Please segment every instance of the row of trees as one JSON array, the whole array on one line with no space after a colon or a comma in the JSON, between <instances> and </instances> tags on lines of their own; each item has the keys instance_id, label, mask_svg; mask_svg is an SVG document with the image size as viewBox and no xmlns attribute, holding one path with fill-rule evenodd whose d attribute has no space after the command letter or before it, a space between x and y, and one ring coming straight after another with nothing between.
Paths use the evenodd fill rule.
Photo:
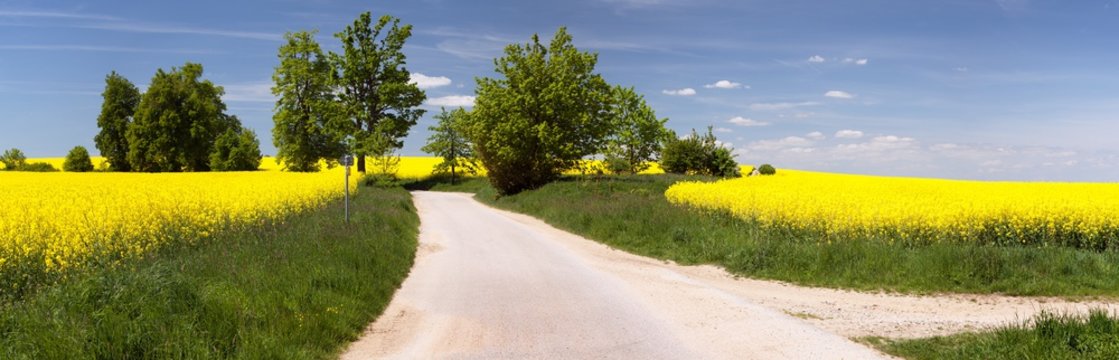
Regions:
<instances>
[{"instance_id":1,"label":"row of trees","mask_svg":"<svg viewBox=\"0 0 1119 360\"><path fill-rule=\"evenodd\" d=\"M278 152L277 157L288 171L318 171L320 159L332 163L343 154L353 151L357 156L357 171L366 172L365 156L370 155L388 164L410 129L425 112L417 107L426 99L425 93L410 81L410 74L406 69L406 58L402 50L405 42L411 35L411 25L400 25L399 19L383 15L374 24L370 12L366 12L334 37L341 41L342 53L324 53L314 38L315 31L304 31L285 34L286 43L279 48L278 55L280 62L273 75L273 93L278 96L274 117L273 140Z\"/></svg>"},{"instance_id":2,"label":"row of trees","mask_svg":"<svg viewBox=\"0 0 1119 360\"><path fill-rule=\"evenodd\" d=\"M43 162L28 162L24 153L17 148L11 148L0 155L0 164L4 164L4 170L9 171L22 171L49 172L58 171L54 166L49 163ZM65 158L63 164L63 169L68 172L86 172L94 170L94 166L86 148L82 146L75 146L68 154Z\"/></svg>"},{"instance_id":3,"label":"row of trees","mask_svg":"<svg viewBox=\"0 0 1119 360\"><path fill-rule=\"evenodd\" d=\"M609 85L594 69L598 56L577 50L565 28L560 28L549 44L545 46L535 34L530 43L509 45L505 50L505 55L495 61L495 71L504 78L478 78L474 111L467 112L460 109L435 117L440 123L431 128L433 134L424 151L442 156L451 169L475 158L484 166L493 185L501 194L510 194L540 186L556 179L566 170L577 167L589 157L601 155L610 170L616 173L638 173L659 159L667 172L739 177L738 167L730 149L719 144L710 130L703 137L695 133L682 138L664 127L667 119L658 118L653 110L633 88Z\"/></svg>"},{"instance_id":4,"label":"row of trees","mask_svg":"<svg viewBox=\"0 0 1119 360\"><path fill-rule=\"evenodd\" d=\"M444 157L439 170L471 172L479 164L485 168L493 185L504 195L534 188L559 178L563 171L579 166L587 157L602 156L614 171L638 173L659 157L662 147L709 152L700 158L723 162L718 166L701 165L673 167L672 171L726 175L738 174L729 150L716 144L712 135L678 139L633 88L609 85L595 70L598 55L577 50L565 28L560 28L549 44L543 44L535 34L528 44L512 44L505 48L504 56L495 60L496 78L477 78L476 103L472 111L456 109L439 113L424 151ZM385 15L374 23L368 11L334 37L341 41L342 53L324 53L314 38L315 31L288 33L277 54L281 64L275 68L273 93L278 96L274 118L273 140L278 150L277 157L288 171L318 171L321 159L330 164L341 155L353 151L358 157L358 172L366 172L365 155L388 160L402 145L401 140L424 113L419 107L427 95L411 82L402 48L411 34L411 25L401 25L398 19Z\"/></svg>"},{"instance_id":5,"label":"row of trees","mask_svg":"<svg viewBox=\"0 0 1119 360\"><path fill-rule=\"evenodd\" d=\"M94 139L97 147L110 164L112 170L152 172L256 170L261 158L258 141L254 132L243 127L238 117L226 113L226 106L221 99L224 89L208 80L202 80L203 68L200 64L187 62L182 68L172 68L169 72L159 69L152 79L146 93L142 94L132 82L115 72L110 73L106 78L102 109L97 121L100 130Z\"/></svg>"}]
</instances>

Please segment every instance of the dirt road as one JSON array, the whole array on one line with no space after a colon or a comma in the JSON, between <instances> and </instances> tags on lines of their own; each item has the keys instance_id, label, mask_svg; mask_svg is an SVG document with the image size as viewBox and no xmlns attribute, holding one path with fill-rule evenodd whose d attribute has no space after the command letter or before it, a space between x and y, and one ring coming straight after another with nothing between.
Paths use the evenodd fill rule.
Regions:
<instances>
[{"instance_id":1,"label":"dirt road","mask_svg":"<svg viewBox=\"0 0 1119 360\"><path fill-rule=\"evenodd\" d=\"M621 252L555 229L530 217L492 209L473 200L469 194L416 192L414 198L422 222L418 262L382 317L341 358L456 358L479 359L503 358L734 359L754 358L869 359L882 357L879 353L778 310L767 307L708 282L706 278L678 271L678 267ZM715 281L733 280L720 275Z\"/></svg>"}]
</instances>

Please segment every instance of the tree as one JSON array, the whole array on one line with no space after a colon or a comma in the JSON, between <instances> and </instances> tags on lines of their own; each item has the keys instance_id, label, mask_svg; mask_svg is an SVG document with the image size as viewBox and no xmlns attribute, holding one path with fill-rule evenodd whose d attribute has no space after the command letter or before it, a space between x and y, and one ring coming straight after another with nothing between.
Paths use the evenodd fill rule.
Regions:
<instances>
[{"instance_id":1,"label":"tree","mask_svg":"<svg viewBox=\"0 0 1119 360\"><path fill-rule=\"evenodd\" d=\"M137 87L127 79L113 71L105 77L106 86L102 94L103 102L100 114L97 119L97 124L100 130L94 139L96 146L100 152L109 162L114 171L129 171L131 167L128 160L129 146L126 133L141 99L141 94Z\"/></svg>"},{"instance_id":2,"label":"tree","mask_svg":"<svg viewBox=\"0 0 1119 360\"><path fill-rule=\"evenodd\" d=\"M215 140L213 151L210 155L210 168L214 171L250 171L259 169L261 154L257 137L254 131L237 126L228 128L224 133Z\"/></svg>"},{"instance_id":3,"label":"tree","mask_svg":"<svg viewBox=\"0 0 1119 360\"><path fill-rule=\"evenodd\" d=\"M221 98L224 89L207 80L200 80L203 70L202 65L188 62L181 68L174 68L169 72L158 70L139 104L133 121L126 132L129 145L128 160L133 170L149 172L170 171L209 171L210 157L215 139L233 125L239 126L239 120L224 113L226 107Z\"/></svg>"},{"instance_id":4,"label":"tree","mask_svg":"<svg viewBox=\"0 0 1119 360\"><path fill-rule=\"evenodd\" d=\"M69 152L64 161L63 166L63 170L69 172L86 172L91 171L95 169L87 149L81 146L76 146Z\"/></svg>"},{"instance_id":5,"label":"tree","mask_svg":"<svg viewBox=\"0 0 1119 360\"><path fill-rule=\"evenodd\" d=\"M432 133L427 143L421 150L425 152L443 158L442 162L436 165L434 172L449 172L451 176L451 183L454 184L456 179L456 168L464 170L472 174L476 174L476 167L474 163L471 145L466 139L463 133L463 128L466 123L466 118L469 114L462 107L448 112L444 109L434 118L438 121L437 125L428 128Z\"/></svg>"},{"instance_id":6,"label":"tree","mask_svg":"<svg viewBox=\"0 0 1119 360\"><path fill-rule=\"evenodd\" d=\"M648 168L651 161L655 161L661 149L663 141L669 133L664 126L668 119L658 119L654 111L645 102L643 96L637 94L632 88L614 87L612 91L612 101L610 112L614 122L613 133L609 138L605 154L606 162L612 171L635 174Z\"/></svg>"},{"instance_id":7,"label":"tree","mask_svg":"<svg viewBox=\"0 0 1119 360\"><path fill-rule=\"evenodd\" d=\"M579 51L573 44L571 36L561 26L548 46L541 45L538 35L533 35L530 43L507 45L504 57L495 60L495 71L504 78L477 78L476 104L469 121L468 137L474 144L475 153L487 171L491 182L500 194L511 194L540 186L558 178L564 170L572 168L584 157L598 153L611 129L609 110L610 88L600 75L593 72L598 55Z\"/></svg>"},{"instance_id":8,"label":"tree","mask_svg":"<svg viewBox=\"0 0 1119 360\"><path fill-rule=\"evenodd\" d=\"M287 171L319 171L319 159L334 161L347 152L344 137L341 109L334 95L332 85L334 71L329 61L314 38L315 32L285 33L286 43L279 48L280 64L274 70L272 93L278 96L274 115L273 142L277 149L277 159Z\"/></svg>"},{"instance_id":9,"label":"tree","mask_svg":"<svg viewBox=\"0 0 1119 360\"><path fill-rule=\"evenodd\" d=\"M426 94L410 81L410 73L405 69L406 58L402 51L405 42L411 35L411 25L400 25L398 19L388 15L380 17L377 23L371 26L371 14L365 11L353 23L335 36L342 41L343 54L331 53L331 59L339 74L338 86L341 91L339 95L346 115L351 121L346 130L352 137L354 149L357 156L357 171L365 172L365 156L369 154L382 156L391 154L402 146L402 139L423 114L424 110L416 108L426 99Z\"/></svg>"},{"instance_id":10,"label":"tree","mask_svg":"<svg viewBox=\"0 0 1119 360\"><path fill-rule=\"evenodd\" d=\"M15 171L27 166L26 157L22 151L16 148L6 150L0 157L0 163L4 163L5 170Z\"/></svg>"},{"instance_id":11,"label":"tree","mask_svg":"<svg viewBox=\"0 0 1119 360\"><path fill-rule=\"evenodd\" d=\"M737 163L734 159L732 150L720 144L713 134L712 128L709 126L707 133L701 136L693 128L691 134L683 138L676 137L674 133L666 139L662 153L661 166L667 173L706 175L724 177L739 177L740 173Z\"/></svg>"}]
</instances>

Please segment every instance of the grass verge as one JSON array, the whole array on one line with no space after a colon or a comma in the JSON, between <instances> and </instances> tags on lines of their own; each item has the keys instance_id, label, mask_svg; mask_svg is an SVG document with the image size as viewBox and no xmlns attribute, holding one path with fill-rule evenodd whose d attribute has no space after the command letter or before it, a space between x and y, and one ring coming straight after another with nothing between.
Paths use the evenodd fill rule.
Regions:
<instances>
[{"instance_id":1,"label":"grass verge","mask_svg":"<svg viewBox=\"0 0 1119 360\"><path fill-rule=\"evenodd\" d=\"M685 264L717 264L733 273L751 277L787 281L804 285L914 293L999 293L1013 295L1044 295L1074 297L1119 297L1119 252L1099 252L1067 248L955 244L909 246L876 239L823 243L811 236L763 228L755 223L724 214L698 211L668 203L663 192L676 181L694 178L666 175L639 175L635 176L573 177L512 196L497 197L484 178L475 178L453 186L436 180L407 184L410 189L475 192L478 199L494 206L538 217L555 226L626 251Z\"/></svg>"},{"instance_id":2,"label":"grass verge","mask_svg":"<svg viewBox=\"0 0 1119 360\"><path fill-rule=\"evenodd\" d=\"M921 339L893 340L878 338L861 339L888 354L913 359L1119 359L1119 319L1108 314L1105 310L1096 310L1085 316L1063 315L1044 312L1021 324L1003 327L989 332L961 334Z\"/></svg>"},{"instance_id":3,"label":"grass verge","mask_svg":"<svg viewBox=\"0 0 1119 360\"><path fill-rule=\"evenodd\" d=\"M408 194L401 189L364 188L353 197L351 224L342 222L342 201L336 201L322 210L296 215L283 225L224 233L202 245L162 250L153 256L118 267L87 272L0 308L0 359L135 358L329 358L335 356L383 311L412 266L417 241L418 219Z\"/></svg>"}]
</instances>

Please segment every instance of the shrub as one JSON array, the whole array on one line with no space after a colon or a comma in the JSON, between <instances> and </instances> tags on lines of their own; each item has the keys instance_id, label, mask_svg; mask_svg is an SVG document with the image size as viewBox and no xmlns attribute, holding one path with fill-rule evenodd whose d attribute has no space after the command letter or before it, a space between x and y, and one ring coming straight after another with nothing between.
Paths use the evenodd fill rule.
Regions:
<instances>
[{"instance_id":1,"label":"shrub","mask_svg":"<svg viewBox=\"0 0 1119 360\"><path fill-rule=\"evenodd\" d=\"M726 177L736 177L740 176L738 165L733 156L732 150L719 144L714 136L710 126L707 133L701 136L693 129L691 134L681 139L671 135L666 141L661 156L661 166L665 172L680 174L693 174Z\"/></svg>"},{"instance_id":2,"label":"shrub","mask_svg":"<svg viewBox=\"0 0 1119 360\"><path fill-rule=\"evenodd\" d=\"M92 161L86 148L80 146L76 146L70 151L65 159L63 166L63 170L69 172L85 172L92 171L94 168Z\"/></svg>"},{"instance_id":3,"label":"shrub","mask_svg":"<svg viewBox=\"0 0 1119 360\"><path fill-rule=\"evenodd\" d=\"M215 140L213 151L210 156L210 168L214 171L249 171L258 169L261 159L261 154L259 148L259 142L254 132L250 130L230 128Z\"/></svg>"},{"instance_id":4,"label":"shrub","mask_svg":"<svg viewBox=\"0 0 1119 360\"><path fill-rule=\"evenodd\" d=\"M20 167L14 170L20 171L35 172L55 172L59 171L50 164L43 162L37 162L33 163L28 163Z\"/></svg>"},{"instance_id":5,"label":"shrub","mask_svg":"<svg viewBox=\"0 0 1119 360\"><path fill-rule=\"evenodd\" d=\"M764 164L760 166L759 166L758 170L759 174L764 175L774 175L776 172L776 170L772 165L768 164Z\"/></svg>"},{"instance_id":6,"label":"shrub","mask_svg":"<svg viewBox=\"0 0 1119 360\"><path fill-rule=\"evenodd\" d=\"M20 149L13 148L4 152L0 157L0 163L4 164L6 170L18 170L26 165L26 157Z\"/></svg>"}]
</instances>

